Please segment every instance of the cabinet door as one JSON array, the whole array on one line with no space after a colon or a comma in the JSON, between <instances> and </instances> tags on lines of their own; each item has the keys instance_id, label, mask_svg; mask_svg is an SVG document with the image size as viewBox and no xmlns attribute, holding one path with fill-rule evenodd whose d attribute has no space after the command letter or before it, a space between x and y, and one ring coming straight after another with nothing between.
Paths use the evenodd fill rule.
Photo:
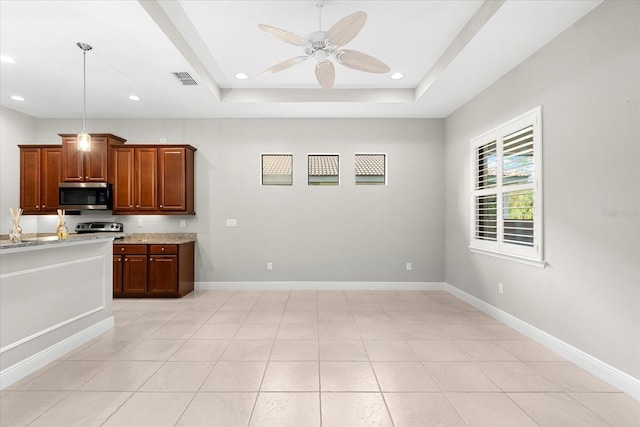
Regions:
<instances>
[{"instance_id":1,"label":"cabinet door","mask_svg":"<svg viewBox=\"0 0 640 427\"><path fill-rule=\"evenodd\" d=\"M134 210L134 186L135 182L134 173L134 161L135 157L133 148L118 147L113 149L113 204L113 211L124 211L126 212Z\"/></svg>"},{"instance_id":2,"label":"cabinet door","mask_svg":"<svg viewBox=\"0 0 640 427\"><path fill-rule=\"evenodd\" d=\"M20 205L24 213L39 213L40 211L41 159L41 152L39 148L20 148Z\"/></svg>"},{"instance_id":3,"label":"cabinet door","mask_svg":"<svg viewBox=\"0 0 640 427\"><path fill-rule=\"evenodd\" d=\"M62 139L62 182L81 182L84 180L83 171L83 152L78 151L77 139L74 137L66 137Z\"/></svg>"},{"instance_id":4,"label":"cabinet door","mask_svg":"<svg viewBox=\"0 0 640 427\"><path fill-rule=\"evenodd\" d=\"M83 167L84 173L84 182L107 182L108 154L108 137L102 137L92 136L91 147L91 151L84 153L84 163Z\"/></svg>"},{"instance_id":5,"label":"cabinet door","mask_svg":"<svg viewBox=\"0 0 640 427\"><path fill-rule=\"evenodd\" d=\"M150 148L135 148L135 183L135 202L137 211L157 211L157 149L152 147Z\"/></svg>"},{"instance_id":6,"label":"cabinet door","mask_svg":"<svg viewBox=\"0 0 640 427\"><path fill-rule=\"evenodd\" d=\"M41 213L56 213L59 201L59 188L61 164L61 148L41 148L41 176L40 191Z\"/></svg>"},{"instance_id":7,"label":"cabinet door","mask_svg":"<svg viewBox=\"0 0 640 427\"><path fill-rule=\"evenodd\" d=\"M124 255L123 276L123 292L128 295L141 294L145 294L147 290L147 255Z\"/></svg>"},{"instance_id":8,"label":"cabinet door","mask_svg":"<svg viewBox=\"0 0 640 427\"><path fill-rule=\"evenodd\" d=\"M148 292L151 294L173 294L177 293L178 265L177 256L173 255L151 255L149 258L149 273Z\"/></svg>"},{"instance_id":9,"label":"cabinet door","mask_svg":"<svg viewBox=\"0 0 640 427\"><path fill-rule=\"evenodd\" d=\"M158 193L159 211L187 211L186 192L186 148L158 148L158 172L159 170Z\"/></svg>"},{"instance_id":10,"label":"cabinet door","mask_svg":"<svg viewBox=\"0 0 640 427\"><path fill-rule=\"evenodd\" d=\"M114 295L122 294L123 290L122 286L123 284L123 255L113 255L113 291Z\"/></svg>"}]
</instances>

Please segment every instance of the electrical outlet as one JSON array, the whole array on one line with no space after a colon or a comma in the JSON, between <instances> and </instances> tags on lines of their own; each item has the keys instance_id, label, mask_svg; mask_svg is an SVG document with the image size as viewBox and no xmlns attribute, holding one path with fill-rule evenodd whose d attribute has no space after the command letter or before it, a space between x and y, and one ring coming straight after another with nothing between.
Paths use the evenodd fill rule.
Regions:
<instances>
[{"instance_id":1,"label":"electrical outlet","mask_svg":"<svg viewBox=\"0 0 640 427\"><path fill-rule=\"evenodd\" d=\"M138 218L137 221L137 226L138 228L142 228L143 226L143 220L142 218Z\"/></svg>"},{"instance_id":2,"label":"electrical outlet","mask_svg":"<svg viewBox=\"0 0 640 427\"><path fill-rule=\"evenodd\" d=\"M273 263L271 262L267 262L267 270L271 271L272 269L273 271Z\"/></svg>"},{"instance_id":3,"label":"electrical outlet","mask_svg":"<svg viewBox=\"0 0 640 427\"><path fill-rule=\"evenodd\" d=\"M237 219L227 219L226 222L226 226L229 227L237 227Z\"/></svg>"},{"instance_id":4,"label":"electrical outlet","mask_svg":"<svg viewBox=\"0 0 640 427\"><path fill-rule=\"evenodd\" d=\"M411 271L412 269L412 263L408 262L406 264L406 269L407 271Z\"/></svg>"},{"instance_id":5,"label":"electrical outlet","mask_svg":"<svg viewBox=\"0 0 640 427\"><path fill-rule=\"evenodd\" d=\"M498 283L498 290L499 294L503 294L504 292L504 287L502 282Z\"/></svg>"},{"instance_id":6,"label":"electrical outlet","mask_svg":"<svg viewBox=\"0 0 640 427\"><path fill-rule=\"evenodd\" d=\"M180 227L182 228L186 227L186 220L180 220Z\"/></svg>"}]
</instances>

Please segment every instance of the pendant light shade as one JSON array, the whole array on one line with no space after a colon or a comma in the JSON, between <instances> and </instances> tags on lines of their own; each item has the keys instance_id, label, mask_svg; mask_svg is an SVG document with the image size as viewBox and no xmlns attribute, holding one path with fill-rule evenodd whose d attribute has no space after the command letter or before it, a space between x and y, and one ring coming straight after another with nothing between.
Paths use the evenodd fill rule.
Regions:
<instances>
[{"instance_id":1,"label":"pendant light shade","mask_svg":"<svg viewBox=\"0 0 640 427\"><path fill-rule=\"evenodd\" d=\"M77 147L79 151L84 151L86 152L91 151L91 136L86 133L86 52L92 49L92 46L86 43L81 42L77 42L77 46L83 51L83 128L82 133L77 134Z\"/></svg>"},{"instance_id":2,"label":"pendant light shade","mask_svg":"<svg viewBox=\"0 0 640 427\"><path fill-rule=\"evenodd\" d=\"M77 148L79 151L83 151L87 152L91 151L91 137L89 134L85 133L79 133L77 136Z\"/></svg>"}]
</instances>

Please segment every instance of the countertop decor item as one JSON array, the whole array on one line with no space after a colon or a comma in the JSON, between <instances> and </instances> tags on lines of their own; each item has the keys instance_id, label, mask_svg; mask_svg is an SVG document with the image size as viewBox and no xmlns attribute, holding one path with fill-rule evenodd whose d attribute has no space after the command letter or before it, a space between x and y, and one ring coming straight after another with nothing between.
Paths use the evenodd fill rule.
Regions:
<instances>
[{"instance_id":1,"label":"countertop decor item","mask_svg":"<svg viewBox=\"0 0 640 427\"><path fill-rule=\"evenodd\" d=\"M12 225L10 229L9 236L11 243L22 243L22 229L19 223L20 217L24 209L18 208L10 208L10 212L12 217Z\"/></svg>"},{"instance_id":2,"label":"countertop decor item","mask_svg":"<svg viewBox=\"0 0 640 427\"><path fill-rule=\"evenodd\" d=\"M58 239L62 240L66 240L68 237L68 229L65 222L65 210L61 209L57 209L58 217L58 222L56 230L56 234Z\"/></svg>"}]
</instances>

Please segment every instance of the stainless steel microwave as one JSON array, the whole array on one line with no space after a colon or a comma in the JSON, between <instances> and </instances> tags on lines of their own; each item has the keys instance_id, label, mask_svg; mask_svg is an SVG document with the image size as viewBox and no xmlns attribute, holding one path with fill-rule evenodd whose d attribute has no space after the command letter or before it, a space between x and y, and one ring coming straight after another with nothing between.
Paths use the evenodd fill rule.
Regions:
<instances>
[{"instance_id":1,"label":"stainless steel microwave","mask_svg":"<svg viewBox=\"0 0 640 427\"><path fill-rule=\"evenodd\" d=\"M76 210L112 210L112 191L111 184L107 183L59 183L59 207L63 209Z\"/></svg>"}]
</instances>

